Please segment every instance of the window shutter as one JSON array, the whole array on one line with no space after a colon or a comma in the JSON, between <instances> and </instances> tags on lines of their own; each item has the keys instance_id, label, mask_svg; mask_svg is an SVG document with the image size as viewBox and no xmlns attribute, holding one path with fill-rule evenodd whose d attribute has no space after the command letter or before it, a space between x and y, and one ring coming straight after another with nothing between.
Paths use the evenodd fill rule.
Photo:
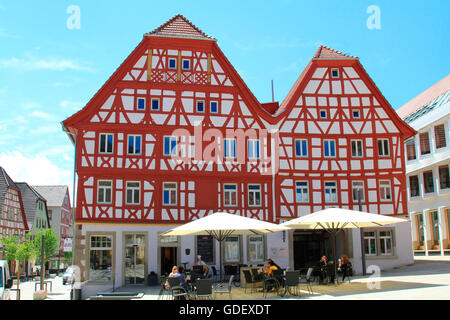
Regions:
<instances>
[{"instance_id":1,"label":"window shutter","mask_svg":"<svg viewBox=\"0 0 450 320\"><path fill-rule=\"evenodd\" d=\"M445 130L443 123L442 125L434 126L436 144L436 148L439 148L446 147Z\"/></svg>"}]
</instances>

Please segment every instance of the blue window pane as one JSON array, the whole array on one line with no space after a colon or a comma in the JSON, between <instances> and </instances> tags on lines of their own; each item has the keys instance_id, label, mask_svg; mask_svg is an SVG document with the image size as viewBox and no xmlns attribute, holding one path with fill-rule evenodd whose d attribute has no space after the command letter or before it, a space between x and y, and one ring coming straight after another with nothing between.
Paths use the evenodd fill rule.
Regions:
<instances>
[{"instance_id":1,"label":"blue window pane","mask_svg":"<svg viewBox=\"0 0 450 320\"><path fill-rule=\"evenodd\" d=\"M331 148L330 153L331 156L335 156L336 155L335 150L335 143L334 141L330 141L330 150Z\"/></svg>"},{"instance_id":2,"label":"blue window pane","mask_svg":"<svg viewBox=\"0 0 450 320\"><path fill-rule=\"evenodd\" d=\"M325 156L329 156L329 141L324 141L324 154Z\"/></svg>"},{"instance_id":3,"label":"blue window pane","mask_svg":"<svg viewBox=\"0 0 450 320\"><path fill-rule=\"evenodd\" d=\"M138 109L140 110L144 110L145 108L145 99L138 99Z\"/></svg>"},{"instance_id":4,"label":"blue window pane","mask_svg":"<svg viewBox=\"0 0 450 320\"><path fill-rule=\"evenodd\" d=\"M217 102L211 102L211 110L209 110L213 113L217 113L218 111L218 107Z\"/></svg>"},{"instance_id":5,"label":"blue window pane","mask_svg":"<svg viewBox=\"0 0 450 320\"><path fill-rule=\"evenodd\" d=\"M176 147L177 143L176 138L172 137L171 140L171 153L172 155L176 155Z\"/></svg>"},{"instance_id":6,"label":"blue window pane","mask_svg":"<svg viewBox=\"0 0 450 320\"><path fill-rule=\"evenodd\" d=\"M249 190L260 190L260 186L252 185L254 186L249 186Z\"/></svg>"},{"instance_id":7,"label":"blue window pane","mask_svg":"<svg viewBox=\"0 0 450 320\"><path fill-rule=\"evenodd\" d=\"M164 154L166 155L170 154L170 138L168 137L164 137Z\"/></svg>"},{"instance_id":8,"label":"blue window pane","mask_svg":"<svg viewBox=\"0 0 450 320\"><path fill-rule=\"evenodd\" d=\"M298 187L299 185L299 187L302 186L307 186L307 182L298 182L296 183Z\"/></svg>"},{"instance_id":9,"label":"blue window pane","mask_svg":"<svg viewBox=\"0 0 450 320\"><path fill-rule=\"evenodd\" d=\"M168 190L164 190L163 195L163 200L164 204L169 204L169 192Z\"/></svg>"},{"instance_id":10,"label":"blue window pane","mask_svg":"<svg viewBox=\"0 0 450 320\"><path fill-rule=\"evenodd\" d=\"M204 103L202 102L197 102L197 111L200 112L204 112Z\"/></svg>"},{"instance_id":11,"label":"blue window pane","mask_svg":"<svg viewBox=\"0 0 450 320\"><path fill-rule=\"evenodd\" d=\"M139 136L134 137L136 138L136 143L135 150L136 152L134 153L139 154L141 153L141 137Z\"/></svg>"},{"instance_id":12,"label":"blue window pane","mask_svg":"<svg viewBox=\"0 0 450 320\"><path fill-rule=\"evenodd\" d=\"M134 138L133 136L129 136L128 139L128 153L132 154L133 152L134 154Z\"/></svg>"},{"instance_id":13,"label":"blue window pane","mask_svg":"<svg viewBox=\"0 0 450 320\"><path fill-rule=\"evenodd\" d=\"M297 140L295 142L295 150L296 156L300 156L301 154L301 150L300 146L301 141Z\"/></svg>"},{"instance_id":14,"label":"blue window pane","mask_svg":"<svg viewBox=\"0 0 450 320\"><path fill-rule=\"evenodd\" d=\"M152 101L152 110L159 110L159 100L155 100L157 99L153 100Z\"/></svg>"},{"instance_id":15,"label":"blue window pane","mask_svg":"<svg viewBox=\"0 0 450 320\"><path fill-rule=\"evenodd\" d=\"M259 147L260 145L259 141L256 141L256 156L259 160L260 156L260 149Z\"/></svg>"},{"instance_id":16,"label":"blue window pane","mask_svg":"<svg viewBox=\"0 0 450 320\"><path fill-rule=\"evenodd\" d=\"M325 185L327 187L335 187L336 184L333 182L326 182Z\"/></svg>"},{"instance_id":17,"label":"blue window pane","mask_svg":"<svg viewBox=\"0 0 450 320\"><path fill-rule=\"evenodd\" d=\"M183 69L190 69L190 61L188 60L183 60Z\"/></svg>"},{"instance_id":18,"label":"blue window pane","mask_svg":"<svg viewBox=\"0 0 450 320\"><path fill-rule=\"evenodd\" d=\"M236 157L236 141L234 140L232 140L232 156L235 157Z\"/></svg>"},{"instance_id":19,"label":"blue window pane","mask_svg":"<svg viewBox=\"0 0 450 320\"><path fill-rule=\"evenodd\" d=\"M253 154L253 143L254 142L250 141L248 143L248 156L249 158L253 158L254 157Z\"/></svg>"},{"instance_id":20,"label":"blue window pane","mask_svg":"<svg viewBox=\"0 0 450 320\"><path fill-rule=\"evenodd\" d=\"M176 67L176 60L174 59L170 59L169 62L169 68L171 69L175 69Z\"/></svg>"},{"instance_id":21,"label":"blue window pane","mask_svg":"<svg viewBox=\"0 0 450 320\"><path fill-rule=\"evenodd\" d=\"M224 156L227 157L229 156L229 142L230 142L229 140L225 140L224 151Z\"/></svg>"},{"instance_id":22,"label":"blue window pane","mask_svg":"<svg viewBox=\"0 0 450 320\"><path fill-rule=\"evenodd\" d=\"M113 135L108 135L107 138L108 143L107 148L107 152L111 153L113 148Z\"/></svg>"},{"instance_id":23,"label":"blue window pane","mask_svg":"<svg viewBox=\"0 0 450 320\"><path fill-rule=\"evenodd\" d=\"M302 156L307 156L307 142L306 140L302 140Z\"/></svg>"},{"instance_id":24,"label":"blue window pane","mask_svg":"<svg viewBox=\"0 0 450 320\"><path fill-rule=\"evenodd\" d=\"M236 186L234 185L225 185L224 188L226 190L236 190Z\"/></svg>"}]
</instances>

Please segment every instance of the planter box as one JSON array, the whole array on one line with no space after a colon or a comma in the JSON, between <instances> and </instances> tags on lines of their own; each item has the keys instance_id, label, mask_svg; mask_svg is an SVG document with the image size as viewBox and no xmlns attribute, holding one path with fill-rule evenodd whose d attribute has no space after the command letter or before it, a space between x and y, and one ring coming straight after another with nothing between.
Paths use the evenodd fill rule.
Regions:
<instances>
[{"instance_id":1,"label":"planter box","mask_svg":"<svg viewBox=\"0 0 450 320\"><path fill-rule=\"evenodd\" d=\"M41 290L34 292L33 295L33 300L45 300L47 297L47 291Z\"/></svg>"}]
</instances>

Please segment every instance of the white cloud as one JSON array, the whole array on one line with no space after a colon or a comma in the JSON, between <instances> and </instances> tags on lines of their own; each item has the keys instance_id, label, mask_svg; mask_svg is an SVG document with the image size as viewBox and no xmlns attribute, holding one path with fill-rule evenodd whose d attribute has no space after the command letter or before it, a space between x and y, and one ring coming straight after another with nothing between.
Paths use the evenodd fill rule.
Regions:
<instances>
[{"instance_id":1,"label":"white cloud","mask_svg":"<svg viewBox=\"0 0 450 320\"><path fill-rule=\"evenodd\" d=\"M57 57L43 58L38 58L30 54L25 54L25 58L18 58L14 57L7 59L0 59L0 68L11 69L16 69L26 71L46 70L55 71L75 70L76 71L93 71L93 69L78 61L73 60L64 58Z\"/></svg>"},{"instance_id":2,"label":"white cloud","mask_svg":"<svg viewBox=\"0 0 450 320\"><path fill-rule=\"evenodd\" d=\"M45 120L49 120L53 119L53 116L51 114L40 111L33 111L30 115L35 118L43 119Z\"/></svg>"},{"instance_id":3,"label":"white cloud","mask_svg":"<svg viewBox=\"0 0 450 320\"><path fill-rule=\"evenodd\" d=\"M21 38L21 36L14 34L8 33L5 28L0 28L0 37L7 38L17 39ZM0 5L0 10L2 9Z\"/></svg>"},{"instance_id":4,"label":"white cloud","mask_svg":"<svg viewBox=\"0 0 450 320\"><path fill-rule=\"evenodd\" d=\"M13 151L11 152L6 152L0 153L0 167L1 165L15 182L26 182L31 185L68 185L70 189L72 189L73 179L73 170L66 170L62 169L52 162L46 157L42 155L37 155L29 157L18 151Z\"/></svg>"},{"instance_id":5,"label":"white cloud","mask_svg":"<svg viewBox=\"0 0 450 320\"><path fill-rule=\"evenodd\" d=\"M72 111L78 111L82 109L84 107L85 103L78 102L66 100L64 100L60 102L60 104L61 108Z\"/></svg>"}]
</instances>

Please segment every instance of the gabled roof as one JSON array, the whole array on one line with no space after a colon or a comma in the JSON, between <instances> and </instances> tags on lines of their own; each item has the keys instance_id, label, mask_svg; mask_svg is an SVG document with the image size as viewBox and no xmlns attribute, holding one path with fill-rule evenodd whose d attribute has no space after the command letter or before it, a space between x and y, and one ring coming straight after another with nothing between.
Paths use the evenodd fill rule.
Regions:
<instances>
[{"instance_id":1,"label":"gabled roof","mask_svg":"<svg viewBox=\"0 0 450 320\"><path fill-rule=\"evenodd\" d=\"M19 188L21 193L23 205L24 207L27 221L30 228L31 229L33 225L37 207L37 201L38 199L46 202L46 199L36 191L33 187L29 186L26 182L17 182L16 184ZM48 221L48 216L47 219Z\"/></svg>"},{"instance_id":2,"label":"gabled roof","mask_svg":"<svg viewBox=\"0 0 450 320\"><path fill-rule=\"evenodd\" d=\"M202 31L181 14L178 14L154 30L144 35L145 36L167 37L172 38L183 38L205 40L211 40L215 41L217 40L209 36Z\"/></svg>"},{"instance_id":3,"label":"gabled roof","mask_svg":"<svg viewBox=\"0 0 450 320\"><path fill-rule=\"evenodd\" d=\"M50 207L59 207L63 206L64 200L68 190L68 186L62 185L51 185L47 186L33 186L33 188L47 200L47 206Z\"/></svg>"},{"instance_id":4,"label":"gabled roof","mask_svg":"<svg viewBox=\"0 0 450 320\"><path fill-rule=\"evenodd\" d=\"M0 206L3 205L5 198L9 188L16 189L14 190L21 191L18 187L5 171L3 167L0 167Z\"/></svg>"},{"instance_id":5,"label":"gabled roof","mask_svg":"<svg viewBox=\"0 0 450 320\"><path fill-rule=\"evenodd\" d=\"M320 60L343 60L341 59L348 60L359 60L359 58L357 57L348 55L341 52L328 47L321 45L313 57L313 59Z\"/></svg>"},{"instance_id":6,"label":"gabled roof","mask_svg":"<svg viewBox=\"0 0 450 320\"><path fill-rule=\"evenodd\" d=\"M405 104L397 110L397 114L403 119L405 119L410 116L417 112L426 107L432 102L450 90L450 74L443 79L438 82L420 94L416 97Z\"/></svg>"}]
</instances>

